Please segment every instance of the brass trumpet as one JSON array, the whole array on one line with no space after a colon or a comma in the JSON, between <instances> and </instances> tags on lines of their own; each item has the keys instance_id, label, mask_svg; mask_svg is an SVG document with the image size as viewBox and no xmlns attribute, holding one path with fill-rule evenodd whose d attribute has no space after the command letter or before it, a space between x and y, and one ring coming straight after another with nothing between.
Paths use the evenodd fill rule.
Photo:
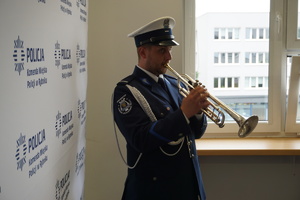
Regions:
<instances>
[{"instance_id":1,"label":"brass trumpet","mask_svg":"<svg viewBox=\"0 0 300 200\"><path fill-rule=\"evenodd\" d=\"M258 122L258 116L254 115L250 117L247 119L236 112L230 108L222 102L216 97L215 97L209 93L208 98L210 105L207 109L202 109L202 112L205 113L208 118L209 118L217 125L221 128L224 127L225 116L221 109L219 108L221 108L233 118L237 123L239 127L238 136L242 138L248 136L255 128ZM185 74L181 75L174 70L168 63L164 66L168 69L177 77L178 81L178 85L179 93L185 97L189 94L189 91L185 88L182 87L181 84L182 83L186 86L191 89L193 89L198 86L205 87L197 80L192 79L191 77Z\"/></svg>"}]
</instances>

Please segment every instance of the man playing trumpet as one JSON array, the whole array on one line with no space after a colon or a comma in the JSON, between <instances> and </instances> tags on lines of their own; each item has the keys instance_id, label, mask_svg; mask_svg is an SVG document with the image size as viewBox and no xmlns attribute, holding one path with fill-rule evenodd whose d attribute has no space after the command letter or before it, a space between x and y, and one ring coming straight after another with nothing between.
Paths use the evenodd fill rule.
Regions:
<instances>
[{"instance_id":1,"label":"man playing trumpet","mask_svg":"<svg viewBox=\"0 0 300 200\"><path fill-rule=\"evenodd\" d=\"M210 104L207 100L208 93L204 87L196 87L185 97L179 94L176 78L165 74L167 70L166 66L172 58L171 51L173 46L179 45L174 39L172 31L176 21L170 17L164 17L153 21L131 33L128 37L134 37L138 56L138 63L135 67L133 73L118 83L114 91L113 104L114 119L118 127L125 138L127 143L127 153L128 175L126 180L122 200L206 200L202 179L195 143L195 139L201 138L207 128L207 120L205 115L200 111L206 109Z\"/></svg>"}]
</instances>

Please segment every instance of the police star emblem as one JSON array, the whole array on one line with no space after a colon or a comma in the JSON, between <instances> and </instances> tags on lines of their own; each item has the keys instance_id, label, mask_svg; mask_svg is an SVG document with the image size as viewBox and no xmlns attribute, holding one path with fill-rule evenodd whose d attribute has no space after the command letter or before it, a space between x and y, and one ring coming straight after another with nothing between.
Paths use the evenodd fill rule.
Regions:
<instances>
[{"instance_id":1,"label":"police star emblem","mask_svg":"<svg viewBox=\"0 0 300 200\"><path fill-rule=\"evenodd\" d=\"M132 108L132 103L130 99L129 99L124 96L122 97L117 101L118 107L119 112L122 114L126 114L130 112Z\"/></svg>"},{"instance_id":2,"label":"police star emblem","mask_svg":"<svg viewBox=\"0 0 300 200\"><path fill-rule=\"evenodd\" d=\"M170 20L169 19L165 19L163 23L164 28L169 28L170 26L169 22Z\"/></svg>"},{"instance_id":3,"label":"police star emblem","mask_svg":"<svg viewBox=\"0 0 300 200\"><path fill-rule=\"evenodd\" d=\"M20 76L21 71L25 70L24 69L25 50L24 49L24 41L21 40L19 35L17 40L14 40L14 52L13 56L15 64L15 72L16 70L19 74Z\"/></svg>"},{"instance_id":4,"label":"police star emblem","mask_svg":"<svg viewBox=\"0 0 300 200\"><path fill-rule=\"evenodd\" d=\"M58 40L56 44L55 42L55 50L54 54L55 60L55 66L58 68L60 65L61 56L61 52L60 43L59 45Z\"/></svg>"}]
</instances>

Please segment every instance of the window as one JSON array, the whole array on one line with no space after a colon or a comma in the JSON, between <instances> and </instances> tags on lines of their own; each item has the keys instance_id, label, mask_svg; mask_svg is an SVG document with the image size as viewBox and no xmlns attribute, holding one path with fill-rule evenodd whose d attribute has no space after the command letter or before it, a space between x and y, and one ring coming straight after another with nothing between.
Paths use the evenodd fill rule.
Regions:
<instances>
[{"instance_id":1,"label":"window","mask_svg":"<svg viewBox=\"0 0 300 200\"><path fill-rule=\"evenodd\" d=\"M239 63L239 53L237 52L224 53L216 52L218 53L214 53L214 63L217 64L226 64Z\"/></svg>"},{"instance_id":2,"label":"window","mask_svg":"<svg viewBox=\"0 0 300 200\"><path fill-rule=\"evenodd\" d=\"M300 55L300 46L298 12L298 0L253 0L249 6L244 6L243 1L203 0L186 0L186 23L186 32L197 30L192 34L185 34L187 43L192 44L191 39L198 38L194 42L197 54L194 58L194 62L190 61L192 57L190 53L186 53L189 57L185 59L185 73L190 74L196 74L195 78L205 84L208 91L245 118L256 114L261 120L251 136L295 136L300 130L300 97L299 74L295 77L291 76L293 68L289 62L290 58L296 55ZM209 125L206 136L213 137L232 136L236 137L237 125L230 117L226 115L226 126L221 129L213 124ZM190 13L195 13L194 26L191 21ZM185 48L190 52L190 48L187 44ZM200 9L207 8L205 13ZM191 37L194 33L195 37Z\"/></svg>"},{"instance_id":3,"label":"window","mask_svg":"<svg viewBox=\"0 0 300 200\"><path fill-rule=\"evenodd\" d=\"M245 88L253 88L257 89L262 88L268 88L268 77L245 77Z\"/></svg>"},{"instance_id":4,"label":"window","mask_svg":"<svg viewBox=\"0 0 300 200\"><path fill-rule=\"evenodd\" d=\"M232 88L238 88L239 86L239 78L237 77L215 77L214 80L214 88L227 88L225 89Z\"/></svg>"},{"instance_id":5,"label":"window","mask_svg":"<svg viewBox=\"0 0 300 200\"><path fill-rule=\"evenodd\" d=\"M269 56L268 52L246 52L245 55L245 63L260 64L268 64L269 60Z\"/></svg>"},{"instance_id":6,"label":"window","mask_svg":"<svg viewBox=\"0 0 300 200\"><path fill-rule=\"evenodd\" d=\"M239 28L215 28L214 31L214 39L217 40L238 40L239 38Z\"/></svg>"},{"instance_id":7,"label":"window","mask_svg":"<svg viewBox=\"0 0 300 200\"><path fill-rule=\"evenodd\" d=\"M265 39L269 39L269 29L267 28L246 28L246 39L259 40Z\"/></svg>"}]
</instances>

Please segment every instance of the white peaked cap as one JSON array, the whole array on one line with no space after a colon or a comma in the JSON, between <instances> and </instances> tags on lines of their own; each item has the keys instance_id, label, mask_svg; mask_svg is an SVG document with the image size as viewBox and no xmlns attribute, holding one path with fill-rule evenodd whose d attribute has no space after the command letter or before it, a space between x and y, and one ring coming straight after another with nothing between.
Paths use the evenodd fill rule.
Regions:
<instances>
[{"instance_id":1,"label":"white peaked cap","mask_svg":"<svg viewBox=\"0 0 300 200\"><path fill-rule=\"evenodd\" d=\"M162 17L155 20L145 25L140 28L129 34L128 33L128 37L134 37L137 48L138 47L145 44L151 44L161 46L175 46L180 45L173 39L175 38L172 33L172 29L174 28L175 24L175 20L171 17L165 16L167 17Z\"/></svg>"}]
</instances>

